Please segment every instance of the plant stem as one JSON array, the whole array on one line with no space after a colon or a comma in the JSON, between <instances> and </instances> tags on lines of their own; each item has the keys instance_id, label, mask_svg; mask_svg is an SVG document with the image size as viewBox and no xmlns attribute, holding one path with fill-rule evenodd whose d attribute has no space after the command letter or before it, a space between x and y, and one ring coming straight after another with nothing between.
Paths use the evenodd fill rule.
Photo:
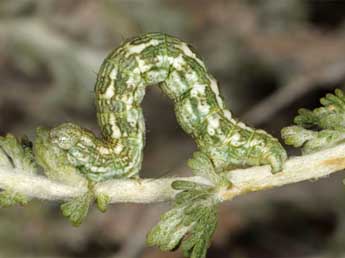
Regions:
<instances>
[{"instance_id":1,"label":"plant stem","mask_svg":"<svg viewBox=\"0 0 345 258\"><path fill-rule=\"evenodd\" d=\"M250 192L258 191L293 183L309 180L314 180L345 169L345 143L337 146L308 155L289 158L281 172L272 175L270 166L260 166L243 169L238 169L227 172L227 176L234 186L230 188L219 193L222 200L230 200L237 196ZM172 178L150 179L116 179L95 184L94 188L96 194L105 194L109 196L112 203L149 203L167 201L172 200L177 192L171 187L171 183L176 180L187 180L207 184L212 184L207 179L199 177L174 177ZM67 185L50 180L42 176L27 175L24 171L4 169L0 167L0 188L5 189L9 189L25 195L29 197L48 200L64 200L80 196L88 190L85 186L75 186Z\"/></svg>"}]
</instances>

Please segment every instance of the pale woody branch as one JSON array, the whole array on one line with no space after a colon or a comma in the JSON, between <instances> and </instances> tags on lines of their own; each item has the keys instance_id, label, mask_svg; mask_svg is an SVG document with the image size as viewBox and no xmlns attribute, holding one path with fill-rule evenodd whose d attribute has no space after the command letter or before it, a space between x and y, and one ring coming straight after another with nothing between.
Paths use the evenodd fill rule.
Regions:
<instances>
[{"instance_id":1,"label":"pale woody branch","mask_svg":"<svg viewBox=\"0 0 345 258\"><path fill-rule=\"evenodd\" d=\"M79 196L86 192L87 188L85 187L81 188L62 184L52 181L45 177L41 176L29 175L22 171L15 169L11 170L7 168L0 167L0 189L10 189L23 194L29 197L42 199L55 200L63 200L68 199Z\"/></svg>"},{"instance_id":2,"label":"pale woody branch","mask_svg":"<svg viewBox=\"0 0 345 258\"><path fill-rule=\"evenodd\" d=\"M307 180L313 180L330 175L345 168L345 143L331 148L304 156L292 157L286 162L282 171L276 174L271 174L269 166L252 167L247 169L242 169L234 170L228 173L228 178L233 182L233 187L220 193L221 197L225 200L230 200L235 197L249 192L253 192ZM141 203L149 203L172 200L177 192L171 188L171 183L176 180L190 180L208 184L208 181L199 177L175 177L175 178L128 180L112 180L94 185L96 194L105 194L110 196L112 203L124 202ZM10 171L0 167L0 188L6 189L8 188L33 198L52 200L64 200L79 196L83 194L87 191L87 187L79 187L66 185L52 181L42 176L30 176L15 170Z\"/></svg>"},{"instance_id":3,"label":"pale woody branch","mask_svg":"<svg viewBox=\"0 0 345 258\"><path fill-rule=\"evenodd\" d=\"M224 199L228 200L234 197L245 193L263 190L271 188L299 182L307 180L313 180L328 176L333 173L341 171L345 168L345 144L342 144L325 150L319 151L309 155L293 157L289 158L283 167L283 171L276 174L271 174L269 166L255 167L233 171L229 175L229 179L234 183L235 187L224 193Z\"/></svg>"}]
</instances>

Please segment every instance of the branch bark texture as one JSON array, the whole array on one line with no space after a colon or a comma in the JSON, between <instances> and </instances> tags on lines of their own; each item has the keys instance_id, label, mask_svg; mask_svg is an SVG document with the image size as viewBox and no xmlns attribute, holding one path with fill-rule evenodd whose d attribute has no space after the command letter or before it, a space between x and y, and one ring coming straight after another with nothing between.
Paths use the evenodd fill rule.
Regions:
<instances>
[{"instance_id":1,"label":"branch bark texture","mask_svg":"<svg viewBox=\"0 0 345 258\"><path fill-rule=\"evenodd\" d=\"M227 173L227 177L234 183L232 187L219 193L224 200L230 200L237 196L250 192L253 192L308 180L313 180L328 176L345 168L345 143L337 146L308 155L289 158L281 172L272 175L270 166L260 166L243 169L232 170ZM96 184L94 188L96 194L105 194L109 196L112 203L149 203L167 201L172 200L177 192L171 187L171 183L176 180L187 180L207 184L212 184L207 179L199 177L175 177L171 178L151 179L123 179L111 180ZM23 194L29 197L48 200L66 200L83 195L88 189L84 186L79 186L67 185L50 180L42 176L26 175L22 171L5 169L0 167L0 189L10 189Z\"/></svg>"}]
</instances>

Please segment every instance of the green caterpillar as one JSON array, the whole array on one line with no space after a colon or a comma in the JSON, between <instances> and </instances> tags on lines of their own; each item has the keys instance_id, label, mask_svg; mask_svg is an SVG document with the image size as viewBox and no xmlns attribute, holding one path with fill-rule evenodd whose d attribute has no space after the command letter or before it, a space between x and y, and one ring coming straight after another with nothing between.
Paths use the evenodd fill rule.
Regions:
<instances>
[{"instance_id":1,"label":"green caterpillar","mask_svg":"<svg viewBox=\"0 0 345 258\"><path fill-rule=\"evenodd\" d=\"M63 124L53 129L50 134L53 142L68 153L68 158L71 164L79 168L87 178L93 181L103 181L111 178L130 177L138 177L143 157L143 151L145 140L145 127L143 115L140 105L145 94L145 86L156 84L174 101L176 115L178 122L185 132L193 137L197 144L199 151L205 154L214 166L218 173L230 168L266 164L271 165L273 172L279 171L287 157L286 152L277 139L262 130L255 130L232 118L231 112L224 107L223 101L219 93L217 82L208 72L203 62L186 43L174 37L161 33L148 33L125 42L111 53L104 61L98 74L95 89L98 122L102 131L102 139L98 139L94 134L70 123Z\"/></svg>"}]
</instances>

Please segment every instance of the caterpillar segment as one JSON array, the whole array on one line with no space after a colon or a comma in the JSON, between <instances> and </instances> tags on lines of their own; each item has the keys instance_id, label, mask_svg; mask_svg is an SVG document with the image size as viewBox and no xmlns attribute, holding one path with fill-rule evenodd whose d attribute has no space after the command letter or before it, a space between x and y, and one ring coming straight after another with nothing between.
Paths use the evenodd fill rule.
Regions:
<instances>
[{"instance_id":1,"label":"caterpillar segment","mask_svg":"<svg viewBox=\"0 0 345 258\"><path fill-rule=\"evenodd\" d=\"M145 141L145 127L143 114L140 106L144 96L146 86L158 84L164 93L175 102L175 111L178 122L185 132L193 137L200 151L204 152L214 165L217 171L221 172L229 168L269 164L274 172L280 171L287 156L279 141L264 131L251 128L233 118L231 112L224 107L223 99L220 95L217 82L208 72L203 62L195 53L190 46L176 38L162 33L149 33L129 40L113 51L104 61L98 74L95 89L97 113L97 117L102 133L102 138L98 139L94 134L73 124L63 124L51 131L51 136L54 142L67 151L70 162L79 168L90 179L94 181L102 181L110 178L138 176L141 166Z\"/></svg>"}]
</instances>

